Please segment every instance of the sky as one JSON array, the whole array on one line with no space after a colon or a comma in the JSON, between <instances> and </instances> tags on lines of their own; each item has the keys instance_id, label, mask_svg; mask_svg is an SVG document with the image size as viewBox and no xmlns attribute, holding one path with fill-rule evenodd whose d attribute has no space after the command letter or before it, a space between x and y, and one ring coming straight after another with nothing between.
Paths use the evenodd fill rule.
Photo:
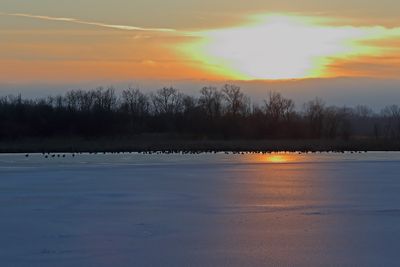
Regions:
<instances>
[{"instance_id":1,"label":"sky","mask_svg":"<svg viewBox=\"0 0 400 267\"><path fill-rule=\"evenodd\" d=\"M125 81L180 81L184 80L221 82L226 80L244 82L255 81L321 79L334 79L340 77L385 80L397 80L400 72L400 0L367 1L361 0L311 0L291 1L249 0L245 1L231 0L112 0L71 0L67 1L41 0L30 1L20 0L0 0L0 84L79 83L94 81L120 82Z\"/></svg>"}]
</instances>

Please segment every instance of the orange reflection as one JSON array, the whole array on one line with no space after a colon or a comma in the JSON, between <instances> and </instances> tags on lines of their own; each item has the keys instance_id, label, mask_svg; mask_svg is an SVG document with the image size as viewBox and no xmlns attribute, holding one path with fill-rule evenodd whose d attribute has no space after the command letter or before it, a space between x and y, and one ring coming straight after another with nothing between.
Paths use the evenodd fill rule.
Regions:
<instances>
[{"instance_id":1,"label":"orange reflection","mask_svg":"<svg viewBox=\"0 0 400 267\"><path fill-rule=\"evenodd\" d=\"M288 162L289 159L290 158L285 155L274 155L267 157L266 161L273 163L283 163Z\"/></svg>"},{"instance_id":2,"label":"orange reflection","mask_svg":"<svg viewBox=\"0 0 400 267\"><path fill-rule=\"evenodd\" d=\"M293 153L287 153L282 152L282 153L263 154L259 154L249 155L246 159L246 161L248 161L256 163L288 163L293 162L300 161L300 155Z\"/></svg>"},{"instance_id":3,"label":"orange reflection","mask_svg":"<svg viewBox=\"0 0 400 267\"><path fill-rule=\"evenodd\" d=\"M308 253L308 248L320 248L329 249L335 246L336 237L326 230L335 225L338 221L322 217L325 212L329 212L330 204L340 200L335 198L335 188L331 187L335 176L330 167L316 163L301 164L301 163L314 161L319 155L308 153L269 153L247 154L239 157L245 161L243 165L227 167L229 178L221 187L225 190L222 200L228 202L220 204L229 207L225 210L227 218L236 223L227 223L218 228L218 236L222 248L228 244L237 244L241 242L232 242L232 236L237 240L245 240L250 250L246 256L251 257L257 256L263 259L272 255L281 259L286 259L294 256L300 258ZM301 253L297 254L296 248L300 248ZM238 249L234 251L242 252L244 250Z\"/></svg>"}]
</instances>

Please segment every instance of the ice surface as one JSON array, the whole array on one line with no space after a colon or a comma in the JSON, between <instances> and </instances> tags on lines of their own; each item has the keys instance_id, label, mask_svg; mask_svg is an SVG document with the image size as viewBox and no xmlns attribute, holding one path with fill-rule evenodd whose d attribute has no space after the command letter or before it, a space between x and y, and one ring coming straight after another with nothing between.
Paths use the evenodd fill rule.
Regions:
<instances>
[{"instance_id":1,"label":"ice surface","mask_svg":"<svg viewBox=\"0 0 400 267\"><path fill-rule=\"evenodd\" d=\"M0 155L0 266L263 266L396 266L400 261L400 153L377 153L356 154L290 154L246 155L206 154L196 155L84 154L45 158L42 154L28 155Z\"/></svg>"}]
</instances>

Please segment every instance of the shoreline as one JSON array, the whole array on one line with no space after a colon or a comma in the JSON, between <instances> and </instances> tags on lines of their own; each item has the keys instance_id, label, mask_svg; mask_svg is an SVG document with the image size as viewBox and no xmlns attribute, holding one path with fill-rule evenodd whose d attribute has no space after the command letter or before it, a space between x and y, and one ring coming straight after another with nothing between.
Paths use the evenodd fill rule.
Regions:
<instances>
[{"instance_id":1,"label":"shoreline","mask_svg":"<svg viewBox=\"0 0 400 267\"><path fill-rule=\"evenodd\" d=\"M28 139L16 141L0 141L0 154L12 153L75 153L130 152L158 152L171 153L175 152L186 153L217 152L339 152L352 151L356 152L379 151L400 151L400 141L361 139L344 141L344 140L256 140L195 140L173 139L142 139L138 138L100 139L94 139L88 140L72 138L68 139L54 138L56 139Z\"/></svg>"}]
</instances>

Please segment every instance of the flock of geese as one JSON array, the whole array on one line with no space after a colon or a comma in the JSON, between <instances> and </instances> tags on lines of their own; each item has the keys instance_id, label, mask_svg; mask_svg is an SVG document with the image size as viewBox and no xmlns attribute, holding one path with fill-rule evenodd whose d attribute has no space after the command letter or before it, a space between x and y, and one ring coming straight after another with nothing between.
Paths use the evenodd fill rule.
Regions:
<instances>
[{"instance_id":1,"label":"flock of geese","mask_svg":"<svg viewBox=\"0 0 400 267\"><path fill-rule=\"evenodd\" d=\"M198 150L200 151L194 150L167 150L163 151L135 151L125 152L121 151L115 152L83 152L63 153L59 153L43 152L42 154L45 159L51 158L66 158L68 155L74 158L79 155L86 154L93 155L104 154L102 155L111 154L130 154L134 153L143 154L200 154L206 153L211 154L216 154L218 153L243 155L250 154L262 154L285 153L307 154L326 153L349 153L353 154L358 153L367 153L367 151L351 151L339 150L317 151L278 151L280 152L274 151L228 151L208 150L202 151L204 150ZM25 154L25 158L31 157L29 153Z\"/></svg>"}]
</instances>

